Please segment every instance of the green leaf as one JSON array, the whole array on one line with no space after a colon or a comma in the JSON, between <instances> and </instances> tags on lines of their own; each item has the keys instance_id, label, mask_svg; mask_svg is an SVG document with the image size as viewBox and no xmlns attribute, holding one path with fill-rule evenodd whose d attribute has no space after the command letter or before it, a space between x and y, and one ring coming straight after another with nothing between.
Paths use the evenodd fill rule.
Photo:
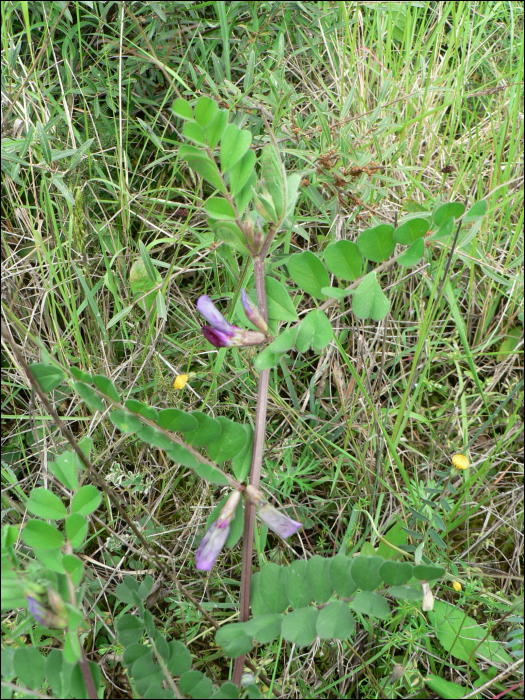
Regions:
<instances>
[{"instance_id":1,"label":"green leaf","mask_svg":"<svg viewBox=\"0 0 525 700\"><path fill-rule=\"evenodd\" d=\"M52 461L48 463L48 468L55 477L65 486L71 490L75 490L78 486L78 457L69 451L60 454L56 457L56 461Z\"/></svg>"},{"instance_id":2,"label":"green leaf","mask_svg":"<svg viewBox=\"0 0 525 700\"><path fill-rule=\"evenodd\" d=\"M362 256L367 259L376 262L384 262L389 258L395 247L395 243L393 235L394 227L390 225L383 224L372 228L367 229L357 238L357 246Z\"/></svg>"},{"instance_id":3,"label":"green leaf","mask_svg":"<svg viewBox=\"0 0 525 700\"><path fill-rule=\"evenodd\" d=\"M157 421L158 416L157 412L154 408L150 407L146 404L135 399L127 399L125 403L125 407L130 411L137 414L142 416L152 421Z\"/></svg>"},{"instance_id":4,"label":"green leaf","mask_svg":"<svg viewBox=\"0 0 525 700\"><path fill-rule=\"evenodd\" d=\"M505 361L513 352L520 342L523 334L523 328L519 325L518 327L511 329L507 332L506 337L499 347L498 353L496 358L499 363Z\"/></svg>"},{"instance_id":5,"label":"green leaf","mask_svg":"<svg viewBox=\"0 0 525 700\"><path fill-rule=\"evenodd\" d=\"M250 131L246 130L240 130L235 124L229 124L224 131L221 141L221 169L224 174L233 167L244 155L250 146L252 139L252 135Z\"/></svg>"},{"instance_id":6,"label":"green leaf","mask_svg":"<svg viewBox=\"0 0 525 700\"><path fill-rule=\"evenodd\" d=\"M428 565L424 564L420 564L413 567L413 576L419 580L430 581L434 581L439 579L443 577L446 572L443 567Z\"/></svg>"},{"instance_id":7,"label":"green leaf","mask_svg":"<svg viewBox=\"0 0 525 700\"><path fill-rule=\"evenodd\" d=\"M212 123L216 116L218 111L218 105L214 100L206 96L202 96L197 101L194 108L195 118L197 124L204 128L209 127Z\"/></svg>"},{"instance_id":8,"label":"green leaf","mask_svg":"<svg viewBox=\"0 0 525 700\"><path fill-rule=\"evenodd\" d=\"M268 614L255 617L245 623L245 631L250 637L254 638L261 644L267 644L278 638L281 633L281 625L284 616L281 614Z\"/></svg>"},{"instance_id":9,"label":"green leaf","mask_svg":"<svg viewBox=\"0 0 525 700\"><path fill-rule=\"evenodd\" d=\"M401 522L397 521L393 525L385 534L384 539L391 544L395 546L404 545L407 543L407 533L403 530ZM399 552L390 547L384 542L380 540L377 550L377 554L383 557L383 559L395 559L402 556Z\"/></svg>"},{"instance_id":10,"label":"green leaf","mask_svg":"<svg viewBox=\"0 0 525 700\"><path fill-rule=\"evenodd\" d=\"M464 223L468 223L476 220L483 217L486 213L488 206L487 200L480 200L473 205L468 211L465 216L463 220Z\"/></svg>"},{"instance_id":11,"label":"green leaf","mask_svg":"<svg viewBox=\"0 0 525 700\"><path fill-rule=\"evenodd\" d=\"M429 236L427 240L432 241L445 240L449 238L452 232L454 226L455 220L452 216L444 222L438 230Z\"/></svg>"},{"instance_id":12,"label":"green leaf","mask_svg":"<svg viewBox=\"0 0 525 700\"><path fill-rule=\"evenodd\" d=\"M226 188L219 174L217 166L211 159L204 154L198 156L195 154L193 155L188 155L184 158L190 167L214 187L222 193L226 193Z\"/></svg>"},{"instance_id":13,"label":"green leaf","mask_svg":"<svg viewBox=\"0 0 525 700\"><path fill-rule=\"evenodd\" d=\"M358 588L351 575L352 561L347 556L339 554L330 560L330 577L331 583L335 591L340 597L345 598L352 596Z\"/></svg>"},{"instance_id":14,"label":"green leaf","mask_svg":"<svg viewBox=\"0 0 525 700\"><path fill-rule=\"evenodd\" d=\"M206 201L205 208L206 212L210 218L218 220L235 220L236 218L235 212L229 202L225 198L219 197L211 197Z\"/></svg>"},{"instance_id":15,"label":"green leaf","mask_svg":"<svg viewBox=\"0 0 525 700\"><path fill-rule=\"evenodd\" d=\"M182 132L184 136L200 146L206 146L207 144L206 138L202 129L195 121L189 121L191 122L186 122L182 128Z\"/></svg>"},{"instance_id":16,"label":"green leaf","mask_svg":"<svg viewBox=\"0 0 525 700\"><path fill-rule=\"evenodd\" d=\"M354 281L360 277L363 260L356 243L345 240L341 240L331 244L326 249L324 253L324 261L330 272L334 274L338 277L346 281Z\"/></svg>"},{"instance_id":17,"label":"green leaf","mask_svg":"<svg viewBox=\"0 0 525 700\"><path fill-rule=\"evenodd\" d=\"M168 643L170 651L170 656L167 665L168 669L172 675L180 676L187 672L191 667L191 654L185 645L177 640L173 640Z\"/></svg>"},{"instance_id":18,"label":"green leaf","mask_svg":"<svg viewBox=\"0 0 525 700\"><path fill-rule=\"evenodd\" d=\"M59 549L34 549L33 551L37 560L42 564L42 566L51 571L58 573L65 574L65 569L62 562L64 556Z\"/></svg>"},{"instance_id":19,"label":"green leaf","mask_svg":"<svg viewBox=\"0 0 525 700\"><path fill-rule=\"evenodd\" d=\"M206 677L203 673L195 670L189 670L180 677L179 684L179 689L182 695L190 695L193 699L202 698L211 698L213 691L212 681Z\"/></svg>"},{"instance_id":20,"label":"green leaf","mask_svg":"<svg viewBox=\"0 0 525 700\"><path fill-rule=\"evenodd\" d=\"M210 224L218 239L222 241L235 250L246 255L250 254L250 251L243 233L234 221L211 221Z\"/></svg>"},{"instance_id":21,"label":"green leaf","mask_svg":"<svg viewBox=\"0 0 525 700\"><path fill-rule=\"evenodd\" d=\"M221 486L227 485L229 484L228 480L224 474L223 474L211 465L205 464L198 464L194 469L198 476L204 479L210 483Z\"/></svg>"},{"instance_id":22,"label":"green leaf","mask_svg":"<svg viewBox=\"0 0 525 700\"><path fill-rule=\"evenodd\" d=\"M24 503L29 512L41 518L55 520L60 520L65 518L67 514L66 508L59 497L47 489L39 487L32 489L28 500Z\"/></svg>"},{"instance_id":23,"label":"green leaf","mask_svg":"<svg viewBox=\"0 0 525 700\"><path fill-rule=\"evenodd\" d=\"M260 572L259 585L259 595L264 602L265 612L274 614L283 612L288 605L288 598L285 590L286 568L279 566L271 561L263 567Z\"/></svg>"},{"instance_id":24,"label":"green leaf","mask_svg":"<svg viewBox=\"0 0 525 700\"><path fill-rule=\"evenodd\" d=\"M382 580L379 571L384 560L378 556L366 556L360 555L353 558L351 573L352 578L359 588L363 590L370 591L374 590L381 584Z\"/></svg>"},{"instance_id":25,"label":"green leaf","mask_svg":"<svg viewBox=\"0 0 525 700\"><path fill-rule=\"evenodd\" d=\"M176 116L185 120L193 119L193 114L192 109L190 105L187 101L182 98L176 98L172 105L172 111Z\"/></svg>"},{"instance_id":26,"label":"green leaf","mask_svg":"<svg viewBox=\"0 0 525 700\"><path fill-rule=\"evenodd\" d=\"M67 538L74 550L82 545L87 534L88 524L86 517L79 513L74 513L66 518L65 529Z\"/></svg>"},{"instance_id":27,"label":"green leaf","mask_svg":"<svg viewBox=\"0 0 525 700\"><path fill-rule=\"evenodd\" d=\"M402 245L410 245L424 236L429 229L430 225L428 219L419 218L415 218L407 221L400 225L395 231L393 235L395 241Z\"/></svg>"},{"instance_id":28,"label":"green leaf","mask_svg":"<svg viewBox=\"0 0 525 700\"><path fill-rule=\"evenodd\" d=\"M173 445L172 441L160 431L148 425L142 425L140 429L136 433L139 438L148 444L153 447L157 447L169 453Z\"/></svg>"},{"instance_id":29,"label":"green leaf","mask_svg":"<svg viewBox=\"0 0 525 700\"><path fill-rule=\"evenodd\" d=\"M412 267L419 263L423 257L425 249L425 238L419 238L405 251L397 258L397 263L403 267Z\"/></svg>"},{"instance_id":30,"label":"green leaf","mask_svg":"<svg viewBox=\"0 0 525 700\"><path fill-rule=\"evenodd\" d=\"M65 377L65 373L59 368L52 365L40 363L34 363L29 365L30 368L38 382L43 392L47 393L59 386Z\"/></svg>"},{"instance_id":31,"label":"green leaf","mask_svg":"<svg viewBox=\"0 0 525 700\"><path fill-rule=\"evenodd\" d=\"M123 433L134 433L141 429L143 423L138 418L127 411L123 410L114 410L109 414L109 418L114 425Z\"/></svg>"},{"instance_id":32,"label":"green leaf","mask_svg":"<svg viewBox=\"0 0 525 700\"><path fill-rule=\"evenodd\" d=\"M316 628L317 633L321 639L348 639L354 634L354 619L349 609L348 605L341 601L333 601L321 610L317 619Z\"/></svg>"},{"instance_id":33,"label":"green leaf","mask_svg":"<svg viewBox=\"0 0 525 700\"><path fill-rule=\"evenodd\" d=\"M19 681L28 688L39 690L44 681L45 675L45 658L35 646L21 646L15 650L13 662L15 673Z\"/></svg>"},{"instance_id":34,"label":"green leaf","mask_svg":"<svg viewBox=\"0 0 525 700\"><path fill-rule=\"evenodd\" d=\"M329 344L333 336L333 329L325 313L319 309L310 311L302 321L297 332L295 340L295 344L300 353L305 353L311 346L316 350L321 350Z\"/></svg>"},{"instance_id":35,"label":"green leaf","mask_svg":"<svg viewBox=\"0 0 525 700\"><path fill-rule=\"evenodd\" d=\"M428 611L428 618L434 628L437 638L447 652L467 663L472 663L474 657L479 656L493 663L510 664L512 659L499 642L491 634L485 639L487 630L457 607L443 601L435 600L433 611Z\"/></svg>"},{"instance_id":36,"label":"green leaf","mask_svg":"<svg viewBox=\"0 0 525 700\"><path fill-rule=\"evenodd\" d=\"M433 674L429 674L424 677L424 681L433 692L434 693L441 698L449 700L458 699L462 698L470 692L470 689L461 686L456 683L443 679Z\"/></svg>"},{"instance_id":37,"label":"green leaf","mask_svg":"<svg viewBox=\"0 0 525 700\"><path fill-rule=\"evenodd\" d=\"M253 446L253 438L254 432L253 427L249 424L244 424L244 428L246 435L246 440L244 446L240 452L232 458L232 470L237 480L242 483L244 481L250 470L252 458Z\"/></svg>"},{"instance_id":38,"label":"green leaf","mask_svg":"<svg viewBox=\"0 0 525 700\"><path fill-rule=\"evenodd\" d=\"M211 460L219 464L233 457L241 451L246 443L247 435L243 425L221 416L216 419L219 423L221 427L221 434L215 441L208 444L207 447L208 454Z\"/></svg>"},{"instance_id":39,"label":"green leaf","mask_svg":"<svg viewBox=\"0 0 525 700\"><path fill-rule=\"evenodd\" d=\"M242 216L253 197L253 188L256 183L256 176L254 171L250 177L248 181L241 191L235 196L235 202L239 216Z\"/></svg>"},{"instance_id":40,"label":"green leaf","mask_svg":"<svg viewBox=\"0 0 525 700\"><path fill-rule=\"evenodd\" d=\"M189 432L195 432L197 429L199 424L194 416L190 414L174 408L170 408L159 411L157 423L163 429L172 432L180 432L184 433Z\"/></svg>"},{"instance_id":41,"label":"green leaf","mask_svg":"<svg viewBox=\"0 0 525 700\"><path fill-rule=\"evenodd\" d=\"M404 584L412 577L413 571L413 566L407 562L385 561L381 566L379 570L379 575L386 584L392 586Z\"/></svg>"},{"instance_id":42,"label":"green leaf","mask_svg":"<svg viewBox=\"0 0 525 700\"><path fill-rule=\"evenodd\" d=\"M215 642L224 648L224 652L226 656L233 658L249 652L253 646L252 637L246 633L245 627L245 623L231 623L223 626L216 632Z\"/></svg>"},{"instance_id":43,"label":"green leaf","mask_svg":"<svg viewBox=\"0 0 525 700\"><path fill-rule=\"evenodd\" d=\"M84 568L83 562L79 558L71 554L67 554L63 556L62 562L65 569L70 575L73 583L76 586L80 585L83 576ZM87 532L87 521L86 523L86 534ZM74 546L81 546L79 545L73 545Z\"/></svg>"},{"instance_id":44,"label":"green leaf","mask_svg":"<svg viewBox=\"0 0 525 700\"><path fill-rule=\"evenodd\" d=\"M284 285L274 278L267 276L265 279L265 286L267 298L268 318L283 321L293 321L297 320L298 316L292 301Z\"/></svg>"},{"instance_id":45,"label":"green leaf","mask_svg":"<svg viewBox=\"0 0 525 700\"><path fill-rule=\"evenodd\" d=\"M319 604L326 603L333 594L334 590L332 584L330 576L330 568L332 559L328 558L324 558L319 555L315 555L307 561L306 576L313 594L315 602Z\"/></svg>"},{"instance_id":46,"label":"green leaf","mask_svg":"<svg viewBox=\"0 0 525 700\"><path fill-rule=\"evenodd\" d=\"M100 391L111 399L116 402L120 402L120 396L111 380L105 376L97 374L93 376L92 380L95 385Z\"/></svg>"},{"instance_id":47,"label":"green leaf","mask_svg":"<svg viewBox=\"0 0 525 700\"><path fill-rule=\"evenodd\" d=\"M74 382L73 387L89 408L103 412L105 411L105 406L92 387L82 382Z\"/></svg>"},{"instance_id":48,"label":"green leaf","mask_svg":"<svg viewBox=\"0 0 525 700\"><path fill-rule=\"evenodd\" d=\"M434 214L433 221L435 225L440 226L450 217L459 218L464 213L465 209L464 204L457 202L450 202L444 204L437 209Z\"/></svg>"},{"instance_id":49,"label":"green leaf","mask_svg":"<svg viewBox=\"0 0 525 700\"><path fill-rule=\"evenodd\" d=\"M58 698L65 698L70 696L70 681L73 665L67 663L64 659L62 650L52 649L46 657L45 676L51 687L53 695Z\"/></svg>"},{"instance_id":50,"label":"green leaf","mask_svg":"<svg viewBox=\"0 0 525 700\"><path fill-rule=\"evenodd\" d=\"M222 683L220 687L212 696L212 700L236 700L239 696L239 690L235 684L230 681L225 681L227 682Z\"/></svg>"},{"instance_id":51,"label":"green leaf","mask_svg":"<svg viewBox=\"0 0 525 700\"><path fill-rule=\"evenodd\" d=\"M117 623L117 628L118 638L121 644L125 647L138 642L141 638L144 632L144 622L137 617L129 614L127 614L118 618Z\"/></svg>"},{"instance_id":52,"label":"green leaf","mask_svg":"<svg viewBox=\"0 0 525 700\"><path fill-rule=\"evenodd\" d=\"M173 443L167 453L174 462L190 468L192 469L196 469L200 466L199 463L195 457L191 452L181 445Z\"/></svg>"},{"instance_id":53,"label":"green leaf","mask_svg":"<svg viewBox=\"0 0 525 700\"><path fill-rule=\"evenodd\" d=\"M281 222L287 210L287 181L286 176L279 151L275 148L273 144L268 144L263 149L260 157L262 182L262 187L267 189L273 203L277 218L277 222Z\"/></svg>"},{"instance_id":54,"label":"green leaf","mask_svg":"<svg viewBox=\"0 0 525 700\"><path fill-rule=\"evenodd\" d=\"M319 613L315 607L305 607L294 611L285 616L281 629L283 637L288 641L295 644L299 647L308 645L312 643L317 635L317 631L316 626Z\"/></svg>"},{"instance_id":55,"label":"green leaf","mask_svg":"<svg viewBox=\"0 0 525 700\"><path fill-rule=\"evenodd\" d=\"M323 301L326 298L321 289L330 285L329 275L324 265L318 257L308 250L304 252L292 255L287 262L287 266L291 277L298 286L312 296Z\"/></svg>"},{"instance_id":56,"label":"green leaf","mask_svg":"<svg viewBox=\"0 0 525 700\"><path fill-rule=\"evenodd\" d=\"M294 347L296 335L298 330L298 326L292 326L277 336L274 341L268 345L267 349L274 353L281 355Z\"/></svg>"},{"instance_id":57,"label":"green leaf","mask_svg":"<svg viewBox=\"0 0 525 700\"><path fill-rule=\"evenodd\" d=\"M353 293L353 289L347 290L340 288L329 286L331 287L324 287L320 290L326 297L333 298L337 300L340 300Z\"/></svg>"},{"instance_id":58,"label":"green leaf","mask_svg":"<svg viewBox=\"0 0 525 700\"><path fill-rule=\"evenodd\" d=\"M432 529L430 529L428 533L430 537L438 547L442 548L440 549L445 549L447 545L446 544L442 538Z\"/></svg>"},{"instance_id":59,"label":"green leaf","mask_svg":"<svg viewBox=\"0 0 525 700\"><path fill-rule=\"evenodd\" d=\"M34 520L28 520L22 532L22 539L26 545L32 548L46 550L59 548L63 546L64 542L64 536L52 525L40 520L32 519Z\"/></svg>"},{"instance_id":60,"label":"green leaf","mask_svg":"<svg viewBox=\"0 0 525 700\"><path fill-rule=\"evenodd\" d=\"M417 588L412 586L399 585L388 588L387 593L392 597L410 601L418 601L423 599L423 593L421 587Z\"/></svg>"},{"instance_id":61,"label":"green leaf","mask_svg":"<svg viewBox=\"0 0 525 700\"><path fill-rule=\"evenodd\" d=\"M292 173L287 178L286 184L287 188L287 204L283 226L287 228L291 227L293 223L293 215L297 199L299 195L299 189L302 179L301 173Z\"/></svg>"},{"instance_id":62,"label":"green leaf","mask_svg":"<svg viewBox=\"0 0 525 700\"><path fill-rule=\"evenodd\" d=\"M269 346L260 352L259 352L255 359L254 364L255 368L259 371L271 368L277 366L284 353L282 352L274 352Z\"/></svg>"},{"instance_id":63,"label":"green leaf","mask_svg":"<svg viewBox=\"0 0 525 700\"><path fill-rule=\"evenodd\" d=\"M146 265L142 256L133 262L129 275L129 284L134 297L138 302L140 308L145 312L149 312L156 301L157 291L155 288L160 283L162 279L157 269L152 265ZM150 277L153 273L155 281Z\"/></svg>"},{"instance_id":64,"label":"green leaf","mask_svg":"<svg viewBox=\"0 0 525 700\"><path fill-rule=\"evenodd\" d=\"M304 560L295 560L290 566L286 567L285 588L288 601L291 607L295 609L301 608L310 604L314 598L314 594L310 587L309 581L307 577L307 562Z\"/></svg>"},{"instance_id":65,"label":"green leaf","mask_svg":"<svg viewBox=\"0 0 525 700\"><path fill-rule=\"evenodd\" d=\"M36 130L42 153L44 159L47 164L50 165L52 161L52 155L51 150L47 136L42 124L39 121L36 126Z\"/></svg>"},{"instance_id":66,"label":"green leaf","mask_svg":"<svg viewBox=\"0 0 525 700\"><path fill-rule=\"evenodd\" d=\"M194 431L189 432L184 436L187 443L195 448L199 448L218 439L222 431L221 424L215 419L199 411L193 411L190 415L196 419L199 427Z\"/></svg>"},{"instance_id":67,"label":"green leaf","mask_svg":"<svg viewBox=\"0 0 525 700\"><path fill-rule=\"evenodd\" d=\"M96 510L100 504L102 499L102 496L99 490L95 486L87 484L81 487L74 496L71 503L71 513L79 513L83 515L88 515Z\"/></svg>"},{"instance_id":68,"label":"green leaf","mask_svg":"<svg viewBox=\"0 0 525 700\"><path fill-rule=\"evenodd\" d=\"M224 133L228 122L228 113L224 110L219 109L210 125L205 128L205 133L209 146L213 150L220 140Z\"/></svg>"},{"instance_id":69,"label":"green leaf","mask_svg":"<svg viewBox=\"0 0 525 700\"><path fill-rule=\"evenodd\" d=\"M82 370L74 366L69 367L71 373L75 379L89 384L93 381L91 376L89 373Z\"/></svg>"},{"instance_id":70,"label":"green leaf","mask_svg":"<svg viewBox=\"0 0 525 700\"><path fill-rule=\"evenodd\" d=\"M390 608L388 603L383 596L377 593L369 591L359 591L350 605L352 609L361 614L384 619L388 617L390 613Z\"/></svg>"},{"instance_id":71,"label":"green leaf","mask_svg":"<svg viewBox=\"0 0 525 700\"><path fill-rule=\"evenodd\" d=\"M241 191L248 181L254 171L256 158L254 150L248 150L240 160L230 169L229 182L230 191L233 196L237 195Z\"/></svg>"},{"instance_id":72,"label":"green leaf","mask_svg":"<svg viewBox=\"0 0 525 700\"><path fill-rule=\"evenodd\" d=\"M390 308L390 303L388 299L384 294L377 280L375 271L373 271L365 276L353 294L352 303L352 309L355 316L361 319L370 319L378 321L387 315Z\"/></svg>"}]
</instances>

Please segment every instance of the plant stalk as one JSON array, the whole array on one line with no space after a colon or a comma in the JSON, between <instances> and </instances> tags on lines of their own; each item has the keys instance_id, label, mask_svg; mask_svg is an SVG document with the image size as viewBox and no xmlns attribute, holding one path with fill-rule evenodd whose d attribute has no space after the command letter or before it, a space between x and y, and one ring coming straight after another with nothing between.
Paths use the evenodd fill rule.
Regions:
<instances>
[{"instance_id":1,"label":"plant stalk","mask_svg":"<svg viewBox=\"0 0 525 700\"><path fill-rule=\"evenodd\" d=\"M240 621L244 622L249 619L250 609L250 591L256 506L247 500L245 504L240 595ZM249 484L258 489L260 479L265 435L269 382L269 370L262 370L259 375L254 441ZM258 308L265 321L267 321L267 311L264 272L264 259L260 257L254 257L254 272L256 285ZM232 680L239 687L244 666L245 654L236 658Z\"/></svg>"}]
</instances>

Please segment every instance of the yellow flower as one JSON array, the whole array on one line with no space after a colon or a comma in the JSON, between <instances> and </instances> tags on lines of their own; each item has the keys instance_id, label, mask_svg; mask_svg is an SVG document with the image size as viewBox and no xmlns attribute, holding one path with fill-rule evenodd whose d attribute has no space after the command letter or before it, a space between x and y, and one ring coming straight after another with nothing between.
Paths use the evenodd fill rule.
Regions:
<instances>
[{"instance_id":1,"label":"yellow flower","mask_svg":"<svg viewBox=\"0 0 525 700\"><path fill-rule=\"evenodd\" d=\"M463 470L468 468L470 463L468 459L465 455L457 454L452 457L452 461L453 465L456 469Z\"/></svg>"},{"instance_id":2,"label":"yellow flower","mask_svg":"<svg viewBox=\"0 0 525 700\"><path fill-rule=\"evenodd\" d=\"M462 586L461 585L458 581L454 581L453 583L453 587L456 592L460 592L462 590Z\"/></svg>"},{"instance_id":3,"label":"yellow flower","mask_svg":"<svg viewBox=\"0 0 525 700\"><path fill-rule=\"evenodd\" d=\"M189 378L189 374L180 374L175 377L174 383L173 385L175 389L183 389L187 382Z\"/></svg>"}]
</instances>

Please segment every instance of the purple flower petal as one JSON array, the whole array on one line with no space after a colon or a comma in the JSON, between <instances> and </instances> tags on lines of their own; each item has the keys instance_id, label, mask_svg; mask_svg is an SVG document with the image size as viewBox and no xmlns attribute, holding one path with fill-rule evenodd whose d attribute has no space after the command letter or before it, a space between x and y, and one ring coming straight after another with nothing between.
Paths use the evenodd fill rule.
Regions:
<instances>
[{"instance_id":1,"label":"purple flower petal","mask_svg":"<svg viewBox=\"0 0 525 700\"><path fill-rule=\"evenodd\" d=\"M223 333L228 333L237 328L229 323L225 319L215 306L208 295L201 295L197 302L197 308L199 312L214 329Z\"/></svg>"},{"instance_id":2,"label":"purple flower petal","mask_svg":"<svg viewBox=\"0 0 525 700\"><path fill-rule=\"evenodd\" d=\"M210 343L216 347L229 347L235 344L232 340L232 334L224 333L209 326L203 326L201 330L206 338Z\"/></svg>"},{"instance_id":3,"label":"purple flower petal","mask_svg":"<svg viewBox=\"0 0 525 700\"><path fill-rule=\"evenodd\" d=\"M196 569L208 571L211 570L225 543L228 537L230 529L229 522L224 522L219 525L219 520L216 520L210 527L204 536L196 552Z\"/></svg>"},{"instance_id":4,"label":"purple flower petal","mask_svg":"<svg viewBox=\"0 0 525 700\"><path fill-rule=\"evenodd\" d=\"M28 597L28 603L29 609L31 613L36 620L42 624L47 626L46 623L47 612L43 605L37 600L29 596Z\"/></svg>"},{"instance_id":5,"label":"purple flower petal","mask_svg":"<svg viewBox=\"0 0 525 700\"><path fill-rule=\"evenodd\" d=\"M295 521L281 511L268 504L264 504L258 508L258 514L261 520L272 530L277 534L284 539L295 533L302 525L300 522Z\"/></svg>"}]
</instances>

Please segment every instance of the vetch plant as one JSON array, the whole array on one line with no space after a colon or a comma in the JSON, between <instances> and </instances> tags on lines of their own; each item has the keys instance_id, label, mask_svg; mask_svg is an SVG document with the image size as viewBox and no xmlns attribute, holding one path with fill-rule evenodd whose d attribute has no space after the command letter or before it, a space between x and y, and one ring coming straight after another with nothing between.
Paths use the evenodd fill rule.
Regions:
<instances>
[{"instance_id":1,"label":"vetch plant","mask_svg":"<svg viewBox=\"0 0 525 700\"><path fill-rule=\"evenodd\" d=\"M280 254L280 272L312 299L312 307L298 311L283 284L267 270L266 259L281 247L293 225L302 173L287 174L273 135L262 147L259 159L252 147L252 133L228 122L228 114L209 97L200 97L193 106L179 97L173 105L173 113L184 122L181 133L196 145L180 145L178 156L214 190L203 205L216 239L250 262L255 283L256 303L249 288L241 288L241 301L247 321L258 330L243 329L227 321L208 295L200 296L195 306L206 322L201 333L216 348L262 347L253 364L259 373L254 427L197 410L188 412L175 408L158 409L122 394L107 377L54 363L26 365L9 334L6 339L49 412L74 447L76 443L44 397L66 380L91 411L107 412L111 423L124 434L134 436L215 486L227 487L228 494L214 511L196 551L195 569L210 572L224 547L233 547L243 535L239 621L221 626L177 579L120 505L117 497L81 450L59 455L50 468L58 483L72 494L69 508L49 489L35 489L26 507L38 517L29 521L21 533L25 546L33 549L36 560L53 572L39 594L16 595L17 582L31 578L14 554L17 533L10 529L3 535L12 607L27 607L38 624L63 629L64 663L78 664L90 698L99 680L90 673L78 637L83 618L76 592L83 578L82 562L72 553L83 546L87 533L89 515L99 507L102 490L111 501L152 563L217 631L216 638L227 656L235 659L232 679L216 691L216 697L237 697L245 663L253 668L246 656L255 643L267 644L281 637L301 648L319 639L351 639L359 620L388 618L391 610L387 597L429 612L436 606L430 586L446 574L442 566L434 566L420 547L389 542L381 555L371 547L350 558L343 551L329 558L316 555L281 567L272 562L252 573L255 517L284 540L298 533L303 524L271 505L260 482L265 440L270 371L289 351L321 353L332 341L344 352L326 312L351 296L351 311L357 319L382 320L389 312L390 302L380 286L381 273L390 263L412 268L426 257L430 271L432 300L441 299L461 226L452 235L456 219L462 217L476 223L485 212L486 202L477 202L465 216L463 203L446 203L401 221L399 226L380 224L361 232L356 241L340 240L327 246L322 255L308 251ZM123 662L138 693L152 697L215 697L211 681L202 672L191 669L191 656L181 640L169 640L157 630L145 602L154 580L147 576L141 584L129 576L114 590L117 601L134 609L117 612L117 642L124 647ZM140 247L142 268L149 280L135 291L147 294L143 308L149 313L165 314L166 304L156 287L162 281L144 246ZM436 531L443 521L427 497L426 506L434 519L425 532L440 548L443 541ZM451 243L449 255L435 262L427 252L444 241ZM88 473L98 486L78 486L81 471ZM503 649L488 645L493 659L504 659ZM63 530L44 522L44 518L66 521ZM183 388L189 375L178 375L174 387ZM413 557L414 561L394 561L390 549L398 556ZM250 687L250 697L259 697L257 686ZM405 484L413 496L413 486L406 477ZM62 597L58 602L52 595L56 589ZM33 584L42 585L40 571ZM406 248L393 257L397 245Z\"/></svg>"}]
</instances>

